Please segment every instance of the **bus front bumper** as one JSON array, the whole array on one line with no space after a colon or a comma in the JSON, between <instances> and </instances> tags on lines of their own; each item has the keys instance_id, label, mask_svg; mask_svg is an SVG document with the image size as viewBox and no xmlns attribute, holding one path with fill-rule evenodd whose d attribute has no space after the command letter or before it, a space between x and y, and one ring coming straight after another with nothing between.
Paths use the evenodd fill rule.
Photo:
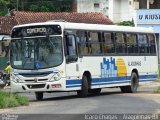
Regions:
<instances>
[{"instance_id":1,"label":"bus front bumper","mask_svg":"<svg viewBox=\"0 0 160 120\"><path fill-rule=\"evenodd\" d=\"M19 83L11 82L11 92L15 93L16 92L37 92L39 91L44 92L59 91L64 91L66 90L64 84L60 83L62 82L56 81L54 82L48 82L42 83L44 82L40 83L41 82L33 83Z\"/></svg>"}]
</instances>

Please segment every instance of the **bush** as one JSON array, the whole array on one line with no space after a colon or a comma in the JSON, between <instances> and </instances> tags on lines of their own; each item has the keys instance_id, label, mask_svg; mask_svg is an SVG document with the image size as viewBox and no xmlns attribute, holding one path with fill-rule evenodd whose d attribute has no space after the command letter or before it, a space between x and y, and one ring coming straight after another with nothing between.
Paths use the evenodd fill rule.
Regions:
<instances>
[{"instance_id":1,"label":"bush","mask_svg":"<svg viewBox=\"0 0 160 120\"><path fill-rule=\"evenodd\" d=\"M117 25L128 26L135 26L134 23L133 19L132 21L123 21L118 23Z\"/></svg>"},{"instance_id":2,"label":"bush","mask_svg":"<svg viewBox=\"0 0 160 120\"><path fill-rule=\"evenodd\" d=\"M156 89L155 88L154 93L160 93L160 87Z\"/></svg>"},{"instance_id":3,"label":"bush","mask_svg":"<svg viewBox=\"0 0 160 120\"><path fill-rule=\"evenodd\" d=\"M0 91L0 108L1 108L16 107L22 105L29 105L29 101L27 97L22 96L15 94L10 93L8 92Z\"/></svg>"}]
</instances>

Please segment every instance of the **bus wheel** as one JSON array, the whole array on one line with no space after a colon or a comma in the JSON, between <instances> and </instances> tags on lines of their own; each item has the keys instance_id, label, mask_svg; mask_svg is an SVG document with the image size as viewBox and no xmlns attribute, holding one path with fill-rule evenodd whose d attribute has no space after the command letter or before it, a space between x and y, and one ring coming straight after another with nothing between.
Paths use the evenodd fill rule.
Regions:
<instances>
[{"instance_id":1,"label":"bus wheel","mask_svg":"<svg viewBox=\"0 0 160 120\"><path fill-rule=\"evenodd\" d=\"M36 100L42 100L43 98L43 92L35 92Z\"/></svg>"},{"instance_id":2,"label":"bus wheel","mask_svg":"<svg viewBox=\"0 0 160 120\"><path fill-rule=\"evenodd\" d=\"M133 93L137 92L137 90L139 83L137 74L134 72L133 72L131 76L131 85L129 86L124 86L120 87L121 91L124 93Z\"/></svg>"},{"instance_id":3,"label":"bus wheel","mask_svg":"<svg viewBox=\"0 0 160 120\"><path fill-rule=\"evenodd\" d=\"M96 95L100 94L101 90L101 88L96 88L98 89L89 89L89 93L96 94Z\"/></svg>"},{"instance_id":4,"label":"bus wheel","mask_svg":"<svg viewBox=\"0 0 160 120\"><path fill-rule=\"evenodd\" d=\"M89 85L88 84L88 79L86 75L83 75L82 82L81 90L79 90L77 91L77 95L80 97L86 97L88 94Z\"/></svg>"}]
</instances>

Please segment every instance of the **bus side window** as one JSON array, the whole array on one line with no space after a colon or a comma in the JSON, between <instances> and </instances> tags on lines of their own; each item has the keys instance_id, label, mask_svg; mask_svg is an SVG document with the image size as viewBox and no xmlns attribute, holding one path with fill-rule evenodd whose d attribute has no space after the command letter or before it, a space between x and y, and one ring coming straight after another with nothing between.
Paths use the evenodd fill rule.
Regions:
<instances>
[{"instance_id":1,"label":"bus side window","mask_svg":"<svg viewBox=\"0 0 160 120\"><path fill-rule=\"evenodd\" d=\"M66 62L72 62L77 61L77 55L76 44L76 40L74 35L65 35L66 45Z\"/></svg>"},{"instance_id":2,"label":"bus side window","mask_svg":"<svg viewBox=\"0 0 160 120\"><path fill-rule=\"evenodd\" d=\"M89 39L88 43L89 43L88 49L90 54L94 55L98 55L101 54L100 43L101 39L100 41L101 38L100 37L101 34L98 32L89 32L88 35Z\"/></svg>"},{"instance_id":3,"label":"bus side window","mask_svg":"<svg viewBox=\"0 0 160 120\"><path fill-rule=\"evenodd\" d=\"M126 53L126 49L127 51L126 47L127 49L126 44L126 43L124 35L124 33L117 33L115 34L116 48L116 53Z\"/></svg>"},{"instance_id":4,"label":"bus side window","mask_svg":"<svg viewBox=\"0 0 160 120\"><path fill-rule=\"evenodd\" d=\"M139 49L139 53L148 53L148 49L147 51L148 45L148 41L147 43L148 39L147 41L147 35L145 34L139 34L138 37L138 43Z\"/></svg>"},{"instance_id":5,"label":"bus side window","mask_svg":"<svg viewBox=\"0 0 160 120\"><path fill-rule=\"evenodd\" d=\"M114 44L113 35L112 34L114 33L106 32L104 33L103 33L102 37L104 42L103 46L104 52L104 54L109 53L114 53L115 49Z\"/></svg>"},{"instance_id":6,"label":"bus side window","mask_svg":"<svg viewBox=\"0 0 160 120\"><path fill-rule=\"evenodd\" d=\"M156 53L156 49L155 38L153 34L149 34L148 36L149 42L149 48L150 54L155 54Z\"/></svg>"},{"instance_id":7,"label":"bus side window","mask_svg":"<svg viewBox=\"0 0 160 120\"><path fill-rule=\"evenodd\" d=\"M78 53L81 55L87 55L88 53L88 49L86 43L87 45L86 41L87 43L87 33L84 31L77 31L76 35L77 34L78 50Z\"/></svg>"},{"instance_id":8,"label":"bus side window","mask_svg":"<svg viewBox=\"0 0 160 120\"><path fill-rule=\"evenodd\" d=\"M138 47L136 38L136 34L131 33L127 33L126 35L127 45L128 53L138 53Z\"/></svg>"}]
</instances>

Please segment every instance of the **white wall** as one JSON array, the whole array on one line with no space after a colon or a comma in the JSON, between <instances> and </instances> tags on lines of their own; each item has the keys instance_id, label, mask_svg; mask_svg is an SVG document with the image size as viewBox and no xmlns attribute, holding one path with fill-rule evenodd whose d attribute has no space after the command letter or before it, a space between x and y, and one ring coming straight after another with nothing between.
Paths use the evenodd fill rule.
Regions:
<instances>
[{"instance_id":1,"label":"white wall","mask_svg":"<svg viewBox=\"0 0 160 120\"><path fill-rule=\"evenodd\" d=\"M133 2L133 0L77 0L77 12L81 13L88 12L100 12L107 16L113 21L116 23L117 22L129 20L132 20L132 18L135 18L136 14L132 4L130 6L129 1ZM99 8L94 8L94 3L99 3Z\"/></svg>"},{"instance_id":2,"label":"white wall","mask_svg":"<svg viewBox=\"0 0 160 120\"><path fill-rule=\"evenodd\" d=\"M77 12L81 13L88 12L100 12L107 16L108 14L108 3L109 5L108 1L110 0L77 0ZM99 3L99 8L95 8L94 5L94 3Z\"/></svg>"},{"instance_id":3,"label":"white wall","mask_svg":"<svg viewBox=\"0 0 160 120\"><path fill-rule=\"evenodd\" d=\"M130 14L131 8L129 4L129 0L111 0L110 3L110 4L113 8L111 12L112 15L110 15L110 19L114 21L115 22L125 21L128 20L132 20L131 16L130 18L131 15Z\"/></svg>"}]
</instances>

